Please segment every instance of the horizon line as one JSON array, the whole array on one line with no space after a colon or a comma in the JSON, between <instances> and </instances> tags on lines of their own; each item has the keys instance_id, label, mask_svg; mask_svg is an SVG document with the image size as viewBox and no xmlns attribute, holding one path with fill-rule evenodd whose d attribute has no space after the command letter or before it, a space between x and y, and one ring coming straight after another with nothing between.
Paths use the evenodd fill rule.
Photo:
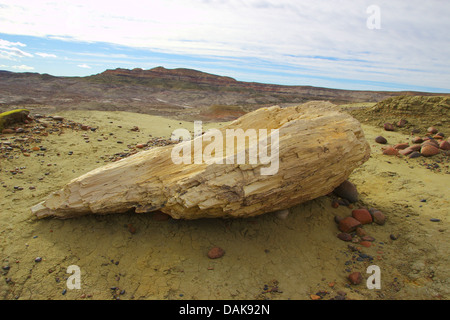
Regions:
<instances>
[{"instance_id":1,"label":"horizon line","mask_svg":"<svg viewBox=\"0 0 450 320\"><path fill-rule=\"evenodd\" d=\"M283 84L263 82L253 81L248 81L238 80L234 77L221 75L207 72L196 69L181 67L171 68L167 68L162 65L148 69L137 67L130 69L119 67L111 69L108 68L103 71L98 73L94 73L87 75L56 75L49 73L44 72L44 73L29 71L13 71L0 69L0 72L6 72L16 74L29 74L48 75L57 78L82 78L99 75L109 70L116 70L118 69L132 71L138 69L145 71L150 71L157 68L163 68L166 70L175 70L179 69L195 71L219 77L230 78L240 83L252 83L264 85L268 85L286 87L306 87L332 90L345 91L368 92L388 92L403 93L401 92L410 93L424 93L433 95L437 95L441 94L446 96L450 94L450 92L439 92L423 91L403 89L393 90L373 90L351 89L346 89L330 87L320 86L307 85L295 84ZM439 89L438 87L433 89Z\"/></svg>"}]
</instances>

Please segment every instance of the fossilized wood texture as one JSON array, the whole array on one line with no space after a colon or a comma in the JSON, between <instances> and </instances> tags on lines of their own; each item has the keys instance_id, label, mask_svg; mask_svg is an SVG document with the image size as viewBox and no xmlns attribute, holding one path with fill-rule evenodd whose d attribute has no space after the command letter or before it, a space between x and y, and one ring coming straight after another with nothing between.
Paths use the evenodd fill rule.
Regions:
<instances>
[{"instance_id":1,"label":"fossilized wood texture","mask_svg":"<svg viewBox=\"0 0 450 320\"><path fill-rule=\"evenodd\" d=\"M279 171L272 175L261 175L260 169L269 165L259 164L173 164L171 157L172 145L151 149L94 170L71 181L59 191L53 193L44 201L34 206L32 210L39 218L46 217L68 218L89 214L105 214L126 212L134 208L139 212L161 211L177 219L192 219L208 217L249 217L284 209L327 194L347 179L353 170L369 159L370 148L365 138L359 122L330 103L324 102L310 102L299 106L283 108L277 106L259 109L243 116L220 130L225 138L225 129L234 129L279 129ZM269 139L269 152L271 147Z\"/></svg>"}]
</instances>

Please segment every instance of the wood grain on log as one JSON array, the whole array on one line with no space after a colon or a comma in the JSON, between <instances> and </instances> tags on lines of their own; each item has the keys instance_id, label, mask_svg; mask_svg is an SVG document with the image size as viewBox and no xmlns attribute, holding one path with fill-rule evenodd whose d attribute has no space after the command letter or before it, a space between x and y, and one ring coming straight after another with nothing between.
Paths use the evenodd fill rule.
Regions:
<instances>
[{"instance_id":1,"label":"wood grain on log","mask_svg":"<svg viewBox=\"0 0 450 320\"><path fill-rule=\"evenodd\" d=\"M299 106L283 108L277 106L259 109L243 116L220 130L224 138L224 157L226 157L225 143L226 129L268 129L279 129L279 167L276 174L266 175L261 174L261 169L269 165L260 163L211 164L195 163L193 152L189 164L174 164L171 157L172 149L180 144L154 148L96 169L71 181L59 191L53 193L45 200L32 208L32 212L40 218L47 217L69 218L89 214L99 214L122 213L134 208L138 212L161 211L177 219L193 219L207 217L248 217L285 209L329 193L346 180L354 169L369 159L370 149L359 122L330 103L324 102L311 102ZM234 155L255 146L247 142L244 150L234 147ZM272 150L272 140L268 139L268 151ZM203 140L202 151L209 145Z\"/></svg>"}]
</instances>

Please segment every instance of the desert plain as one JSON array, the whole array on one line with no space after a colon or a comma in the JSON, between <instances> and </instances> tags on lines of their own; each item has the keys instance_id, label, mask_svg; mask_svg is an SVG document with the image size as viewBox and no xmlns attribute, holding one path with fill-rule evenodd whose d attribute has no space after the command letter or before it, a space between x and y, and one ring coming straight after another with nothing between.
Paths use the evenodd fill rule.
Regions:
<instances>
[{"instance_id":1,"label":"desert plain","mask_svg":"<svg viewBox=\"0 0 450 320\"><path fill-rule=\"evenodd\" d=\"M253 218L181 220L157 213L135 213L92 215L71 219L37 219L29 209L72 180L89 171L167 141L176 128L193 128L193 122L176 118L120 111L70 110L48 110L30 107L31 115L40 114L39 122L47 125L38 130L35 122L24 128L25 132L1 135L2 152L0 162L0 262L1 266L0 297L5 300L59 300L105 300L110 299L133 300L311 300L446 300L450 298L449 223L449 154L444 151L432 157L411 158L400 155L386 155L381 151L384 146L374 141L377 136L384 136L390 145L409 143L416 136L426 136L426 126L435 126L448 137L450 133L448 123L437 117L426 119L418 133L410 134L411 128L388 131L383 129L381 118L365 111L373 107L374 103L342 104L342 109L355 115L360 122L371 149L370 159L351 173L349 180L358 188L358 202L351 204L340 202L336 195L329 194L291 208L288 215L268 213ZM377 208L386 218L383 225L372 223L363 225L364 235L354 235L350 241L340 240L337 219L349 216L357 208ZM380 289L368 288L366 281L370 276L366 269L373 265L379 266L381 283ZM80 288L68 289L68 267L74 265L80 268ZM223 248L225 254L216 260L208 257L209 250L215 247ZM363 279L357 285L349 280L349 275L359 271ZM217 128L227 123L210 121L204 128ZM398 116L386 112L383 116L392 121L401 120ZM371 237L362 246L362 236ZM417 115L408 121L414 124Z\"/></svg>"}]
</instances>

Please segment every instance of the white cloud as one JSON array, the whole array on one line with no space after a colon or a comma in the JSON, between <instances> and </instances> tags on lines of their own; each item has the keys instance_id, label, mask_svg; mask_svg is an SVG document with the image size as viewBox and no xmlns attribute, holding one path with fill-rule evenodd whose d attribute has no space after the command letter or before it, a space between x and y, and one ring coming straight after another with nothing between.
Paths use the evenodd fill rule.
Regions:
<instances>
[{"instance_id":1,"label":"white cloud","mask_svg":"<svg viewBox=\"0 0 450 320\"><path fill-rule=\"evenodd\" d=\"M80 65L76 65L81 68L91 69L91 67L89 65L85 64L78 64Z\"/></svg>"},{"instance_id":2,"label":"white cloud","mask_svg":"<svg viewBox=\"0 0 450 320\"><path fill-rule=\"evenodd\" d=\"M30 70L34 70L34 67L29 66L25 65L16 65L11 67L14 69L19 70L23 70L27 71Z\"/></svg>"},{"instance_id":3,"label":"white cloud","mask_svg":"<svg viewBox=\"0 0 450 320\"><path fill-rule=\"evenodd\" d=\"M18 58L27 57L33 57L33 55L22 50L16 47L25 47L26 45L20 42L11 42L6 40L0 39L0 59L17 60Z\"/></svg>"},{"instance_id":4,"label":"white cloud","mask_svg":"<svg viewBox=\"0 0 450 320\"><path fill-rule=\"evenodd\" d=\"M52 54L37 52L39 53L34 53L37 55L44 58L54 58L58 57L54 54Z\"/></svg>"},{"instance_id":5,"label":"white cloud","mask_svg":"<svg viewBox=\"0 0 450 320\"><path fill-rule=\"evenodd\" d=\"M26 45L20 42L11 42L6 40L0 39L0 47L13 47L18 46L25 47Z\"/></svg>"},{"instance_id":6,"label":"white cloud","mask_svg":"<svg viewBox=\"0 0 450 320\"><path fill-rule=\"evenodd\" d=\"M450 43L448 33L450 29L450 6L438 0L423 1L379 0L375 2L381 9L381 30L369 30L365 24L368 17L366 10L374 1L257 0L193 0L149 1L129 0L125 2L97 1L32 1L2 0L3 6L0 12L3 32L60 39L68 41L103 42L148 49L168 53L234 58L268 62L299 72L303 70L311 75L377 81L388 80L419 85L450 85L450 66L446 62L450 53ZM25 46L17 43L6 46L17 50L4 50L0 41L0 56L15 58L28 55L17 47Z\"/></svg>"},{"instance_id":7,"label":"white cloud","mask_svg":"<svg viewBox=\"0 0 450 320\"><path fill-rule=\"evenodd\" d=\"M97 58L128 58L129 56L125 54L109 53L101 53L95 52L97 53L89 52L72 52L72 54L77 55L90 57Z\"/></svg>"}]
</instances>

